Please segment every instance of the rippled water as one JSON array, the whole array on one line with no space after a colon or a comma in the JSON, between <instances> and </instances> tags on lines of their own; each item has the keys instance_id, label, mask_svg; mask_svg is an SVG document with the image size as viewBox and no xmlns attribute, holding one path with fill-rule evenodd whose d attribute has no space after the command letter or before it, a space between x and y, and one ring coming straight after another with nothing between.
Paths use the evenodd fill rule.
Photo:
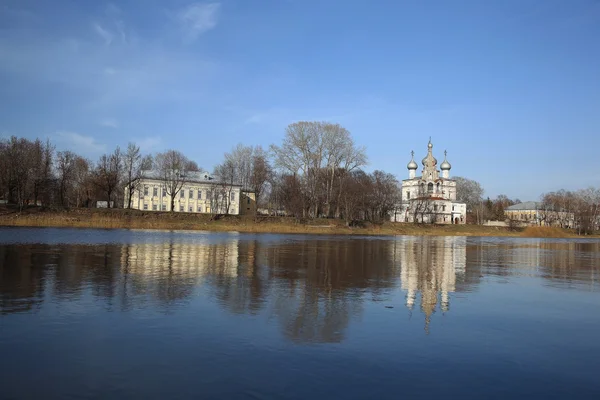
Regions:
<instances>
[{"instance_id":1,"label":"rippled water","mask_svg":"<svg viewBox=\"0 0 600 400\"><path fill-rule=\"evenodd\" d=\"M600 398L600 241L442 237L406 237L360 238L354 237L146 231L0 228L0 398L157 398L343 399L366 398Z\"/></svg>"}]
</instances>

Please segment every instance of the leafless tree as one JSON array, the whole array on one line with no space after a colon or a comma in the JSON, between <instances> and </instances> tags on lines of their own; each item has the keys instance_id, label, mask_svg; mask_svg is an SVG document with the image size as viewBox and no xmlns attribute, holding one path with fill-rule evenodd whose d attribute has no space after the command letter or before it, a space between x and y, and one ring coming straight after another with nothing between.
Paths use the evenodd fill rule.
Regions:
<instances>
[{"instance_id":1,"label":"leafless tree","mask_svg":"<svg viewBox=\"0 0 600 400\"><path fill-rule=\"evenodd\" d=\"M138 190L142 172L142 158L139 146L135 145L135 143L129 143L126 151L124 155L124 170L126 189L125 197L127 201L127 209L131 208L133 196L136 190Z\"/></svg>"},{"instance_id":2,"label":"leafless tree","mask_svg":"<svg viewBox=\"0 0 600 400\"><path fill-rule=\"evenodd\" d=\"M265 187L269 182L273 172L265 153L260 148L260 151L256 151L252 159L252 170L248 187L252 191L254 192L257 206L261 203Z\"/></svg>"},{"instance_id":3,"label":"leafless tree","mask_svg":"<svg viewBox=\"0 0 600 400\"><path fill-rule=\"evenodd\" d=\"M231 210L231 196L236 183L236 167L235 162L231 159L227 159L215 168L215 174L217 177L218 181L216 186L214 186L216 190L212 197L211 202L214 202L214 207L210 207L214 214L229 214Z\"/></svg>"},{"instance_id":4,"label":"leafless tree","mask_svg":"<svg viewBox=\"0 0 600 400\"><path fill-rule=\"evenodd\" d=\"M174 150L167 150L166 152L157 154L155 158L155 163L165 189L166 193L170 198L171 202L171 211L175 211L175 198L187 181L188 168L190 165L189 160L181 152Z\"/></svg>"},{"instance_id":5,"label":"leafless tree","mask_svg":"<svg viewBox=\"0 0 600 400\"><path fill-rule=\"evenodd\" d=\"M69 203L69 196L73 188L75 173L75 166L76 154L70 151L59 151L57 154L57 172L59 183L59 192L60 204L64 207L72 206Z\"/></svg>"},{"instance_id":6,"label":"leafless tree","mask_svg":"<svg viewBox=\"0 0 600 400\"><path fill-rule=\"evenodd\" d=\"M478 224L483 224L486 216L486 209L483 198L484 190L479 182L469 179L461 177L454 177L456 184L457 201L465 203L467 207L467 212L472 214Z\"/></svg>"},{"instance_id":7,"label":"leafless tree","mask_svg":"<svg viewBox=\"0 0 600 400\"><path fill-rule=\"evenodd\" d=\"M117 147L113 153L108 155L102 155L99 160L95 172L95 182L99 188L106 196L109 208L111 208L111 203L113 199L115 191L119 186L122 178L123 162L123 156L119 147Z\"/></svg>"},{"instance_id":8,"label":"leafless tree","mask_svg":"<svg viewBox=\"0 0 600 400\"><path fill-rule=\"evenodd\" d=\"M341 191L343 186L342 166L346 167L344 173L365 164L366 160L363 149L355 146L349 133L346 129L338 125L324 122L309 122L303 121L291 124L287 127L285 136L281 146L270 146L275 158L275 166L290 174L298 177L309 202L307 212L308 216L315 217L319 215L320 203L324 203L323 214L330 216L332 209L331 205L334 198L334 182L338 176L337 188ZM338 192L336 201L342 195Z\"/></svg>"}]
</instances>

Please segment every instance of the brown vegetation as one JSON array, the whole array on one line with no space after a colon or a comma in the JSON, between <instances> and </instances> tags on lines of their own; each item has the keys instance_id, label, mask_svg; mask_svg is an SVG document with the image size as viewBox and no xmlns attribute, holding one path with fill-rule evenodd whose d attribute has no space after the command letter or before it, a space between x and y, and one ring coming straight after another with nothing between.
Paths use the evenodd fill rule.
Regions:
<instances>
[{"instance_id":1,"label":"brown vegetation","mask_svg":"<svg viewBox=\"0 0 600 400\"><path fill-rule=\"evenodd\" d=\"M300 233L323 234L376 235L420 235L443 236L513 236L542 237L575 237L574 233L558 228L529 228L513 231L507 228L472 225L447 225L391 223L376 224L364 223L357 227L348 227L343 221L336 219L320 219L302 220L286 217L260 217L255 220L251 217L225 216L215 219L212 215L162 212L146 212L137 210L115 209L75 209L67 211L55 210L42 210L38 208L31 208L21 212L13 208L0 208L0 226L61 227L142 229L189 230L222 231L231 231L255 233Z\"/></svg>"},{"instance_id":2,"label":"brown vegetation","mask_svg":"<svg viewBox=\"0 0 600 400\"><path fill-rule=\"evenodd\" d=\"M538 238L564 238L573 236L573 234L566 230L556 227L542 226L535 226L531 227L527 227L522 231L521 236L525 237Z\"/></svg>"}]
</instances>

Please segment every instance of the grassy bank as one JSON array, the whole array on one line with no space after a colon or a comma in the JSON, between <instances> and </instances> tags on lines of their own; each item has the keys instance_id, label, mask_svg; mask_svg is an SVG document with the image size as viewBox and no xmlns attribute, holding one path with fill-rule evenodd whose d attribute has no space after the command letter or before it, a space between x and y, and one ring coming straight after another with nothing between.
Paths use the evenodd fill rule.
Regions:
<instances>
[{"instance_id":1,"label":"grassy bank","mask_svg":"<svg viewBox=\"0 0 600 400\"><path fill-rule=\"evenodd\" d=\"M470 225L421 225L397 223L385 223L381 225L366 224L362 227L347 227L341 220L321 219L299 222L291 218L278 218L266 217L255 220L249 217L227 216L214 221L210 215L156 212L146 212L137 210L107 209L84 209L44 211L36 208L22 211L3 207L0 211L0 226L53 227L104 228L183 230L230 231L257 233L300 233L323 234L378 235L424 235L447 236L513 236L536 237L577 237L574 233L556 228L531 228L512 230L507 228Z\"/></svg>"}]
</instances>

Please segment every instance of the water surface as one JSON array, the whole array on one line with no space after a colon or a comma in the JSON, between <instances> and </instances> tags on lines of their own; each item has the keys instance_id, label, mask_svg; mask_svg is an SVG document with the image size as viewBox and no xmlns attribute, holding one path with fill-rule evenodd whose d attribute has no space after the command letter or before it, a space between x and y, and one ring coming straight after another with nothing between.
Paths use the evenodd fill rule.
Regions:
<instances>
[{"instance_id":1,"label":"water surface","mask_svg":"<svg viewBox=\"0 0 600 400\"><path fill-rule=\"evenodd\" d=\"M362 237L111 230L0 228L0 398L242 398L259 399L346 398L600 398L600 241L584 240L440 237Z\"/></svg>"}]
</instances>

